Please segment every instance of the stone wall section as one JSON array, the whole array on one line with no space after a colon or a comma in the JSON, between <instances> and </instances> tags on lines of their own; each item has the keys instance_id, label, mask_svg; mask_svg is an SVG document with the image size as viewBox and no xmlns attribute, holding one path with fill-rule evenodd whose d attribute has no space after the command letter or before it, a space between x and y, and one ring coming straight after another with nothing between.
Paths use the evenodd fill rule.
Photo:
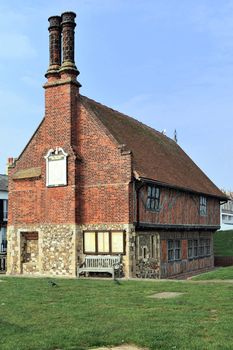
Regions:
<instances>
[{"instance_id":1,"label":"stone wall section","mask_svg":"<svg viewBox=\"0 0 233 350\"><path fill-rule=\"evenodd\" d=\"M160 278L160 240L159 233L155 232L137 232L136 237L136 263L135 261L136 266L135 273L136 277L141 278L156 278L154 279Z\"/></svg>"},{"instance_id":2,"label":"stone wall section","mask_svg":"<svg viewBox=\"0 0 233 350\"><path fill-rule=\"evenodd\" d=\"M76 241L77 229L75 225L36 225L16 227L10 226L8 228L8 241L10 253L7 258L7 274L33 274L51 276L57 275L64 276L76 277ZM23 233L26 232L38 232L38 241L29 242L28 253L31 249L33 259L29 261L25 261L25 239ZM38 245L38 249L36 252L36 243Z\"/></svg>"}]
</instances>

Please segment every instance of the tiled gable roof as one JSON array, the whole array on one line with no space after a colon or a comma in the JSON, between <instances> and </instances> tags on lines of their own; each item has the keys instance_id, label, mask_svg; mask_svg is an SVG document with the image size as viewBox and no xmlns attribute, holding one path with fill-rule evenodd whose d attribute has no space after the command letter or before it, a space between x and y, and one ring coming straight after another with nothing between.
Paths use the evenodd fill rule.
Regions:
<instances>
[{"instance_id":1,"label":"tiled gable roof","mask_svg":"<svg viewBox=\"0 0 233 350\"><path fill-rule=\"evenodd\" d=\"M133 156L133 170L142 178L149 179L168 186L217 197L221 199L226 199L226 197L201 170L181 148L177 143L168 137L157 131L132 118L94 101L84 96L80 96L81 102L85 108L95 115L109 131L118 142L126 145L125 149L131 151Z\"/></svg>"},{"instance_id":2,"label":"tiled gable roof","mask_svg":"<svg viewBox=\"0 0 233 350\"><path fill-rule=\"evenodd\" d=\"M0 191L8 191L8 176L6 175L1 175L0 173Z\"/></svg>"}]
</instances>

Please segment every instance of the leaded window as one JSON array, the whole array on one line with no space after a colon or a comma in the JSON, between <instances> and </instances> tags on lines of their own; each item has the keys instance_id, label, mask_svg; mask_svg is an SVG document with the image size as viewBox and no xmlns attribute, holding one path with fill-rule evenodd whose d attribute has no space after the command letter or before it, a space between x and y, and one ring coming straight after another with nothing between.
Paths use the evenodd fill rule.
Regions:
<instances>
[{"instance_id":1,"label":"leaded window","mask_svg":"<svg viewBox=\"0 0 233 350\"><path fill-rule=\"evenodd\" d=\"M147 190L147 197L146 208L150 210L157 210L159 209L160 197L160 189L158 187L154 186L148 185Z\"/></svg>"},{"instance_id":2,"label":"leaded window","mask_svg":"<svg viewBox=\"0 0 233 350\"><path fill-rule=\"evenodd\" d=\"M207 214L207 198L203 196L200 196L200 215L202 216L206 216Z\"/></svg>"},{"instance_id":3,"label":"leaded window","mask_svg":"<svg viewBox=\"0 0 233 350\"><path fill-rule=\"evenodd\" d=\"M204 248L205 254L206 256L210 255L211 252L210 247L210 239L205 239L205 243Z\"/></svg>"},{"instance_id":4,"label":"leaded window","mask_svg":"<svg viewBox=\"0 0 233 350\"><path fill-rule=\"evenodd\" d=\"M168 261L173 261L180 260L181 258L181 240L168 240L167 244L168 252Z\"/></svg>"},{"instance_id":5,"label":"leaded window","mask_svg":"<svg viewBox=\"0 0 233 350\"><path fill-rule=\"evenodd\" d=\"M193 240L188 240L188 258L192 258L193 256L193 252L194 244Z\"/></svg>"},{"instance_id":6,"label":"leaded window","mask_svg":"<svg viewBox=\"0 0 233 350\"><path fill-rule=\"evenodd\" d=\"M202 257L205 255L205 240L204 239L200 239L199 244L199 256Z\"/></svg>"}]
</instances>

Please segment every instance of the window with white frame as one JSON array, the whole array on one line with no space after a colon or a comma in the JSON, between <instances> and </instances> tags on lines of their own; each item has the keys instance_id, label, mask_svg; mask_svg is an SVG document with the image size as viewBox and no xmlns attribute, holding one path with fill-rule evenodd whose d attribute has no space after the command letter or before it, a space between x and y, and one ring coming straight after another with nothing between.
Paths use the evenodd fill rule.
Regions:
<instances>
[{"instance_id":1,"label":"window with white frame","mask_svg":"<svg viewBox=\"0 0 233 350\"><path fill-rule=\"evenodd\" d=\"M125 254L125 233L122 231L93 231L87 232L88 231L84 232L84 240L83 244L84 248L84 253L87 254Z\"/></svg>"},{"instance_id":2,"label":"window with white frame","mask_svg":"<svg viewBox=\"0 0 233 350\"><path fill-rule=\"evenodd\" d=\"M159 209L160 199L160 189L158 187L150 185L148 185L147 188L147 197L146 208L150 210L157 210Z\"/></svg>"},{"instance_id":3,"label":"window with white frame","mask_svg":"<svg viewBox=\"0 0 233 350\"><path fill-rule=\"evenodd\" d=\"M181 240L168 240L167 245L168 243L167 247L168 257L168 261L173 261L180 260L181 258Z\"/></svg>"},{"instance_id":4,"label":"window with white frame","mask_svg":"<svg viewBox=\"0 0 233 350\"><path fill-rule=\"evenodd\" d=\"M206 216L207 214L207 198L203 196L200 196L200 215L202 216Z\"/></svg>"},{"instance_id":5,"label":"window with white frame","mask_svg":"<svg viewBox=\"0 0 233 350\"><path fill-rule=\"evenodd\" d=\"M7 221L8 219L8 200L6 199L4 200L3 201L3 221Z\"/></svg>"},{"instance_id":6,"label":"window with white frame","mask_svg":"<svg viewBox=\"0 0 233 350\"><path fill-rule=\"evenodd\" d=\"M62 186L67 185L67 158L68 154L64 152L63 148L57 147L55 148L57 149L50 149L45 157L46 161L46 187Z\"/></svg>"}]
</instances>

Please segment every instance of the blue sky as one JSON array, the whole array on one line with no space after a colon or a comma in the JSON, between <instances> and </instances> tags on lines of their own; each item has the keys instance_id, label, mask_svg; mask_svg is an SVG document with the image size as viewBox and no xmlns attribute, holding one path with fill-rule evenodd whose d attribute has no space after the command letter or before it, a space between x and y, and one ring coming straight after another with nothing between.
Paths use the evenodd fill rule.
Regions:
<instances>
[{"instance_id":1,"label":"blue sky","mask_svg":"<svg viewBox=\"0 0 233 350\"><path fill-rule=\"evenodd\" d=\"M1 44L0 65L0 126L0 173L4 173L7 157L18 156L44 115L44 92L42 86L45 81L44 75L48 67L48 17L69 10L77 12L76 43L76 64L80 72L79 80L82 85L80 93L132 116L158 130L166 129L168 137L172 137L177 129L179 144L219 187L233 190L233 163L231 158L233 151L232 133L233 129L233 1L219 0L61 0L10 1L3 0L0 4L0 40Z\"/></svg>"}]
</instances>

